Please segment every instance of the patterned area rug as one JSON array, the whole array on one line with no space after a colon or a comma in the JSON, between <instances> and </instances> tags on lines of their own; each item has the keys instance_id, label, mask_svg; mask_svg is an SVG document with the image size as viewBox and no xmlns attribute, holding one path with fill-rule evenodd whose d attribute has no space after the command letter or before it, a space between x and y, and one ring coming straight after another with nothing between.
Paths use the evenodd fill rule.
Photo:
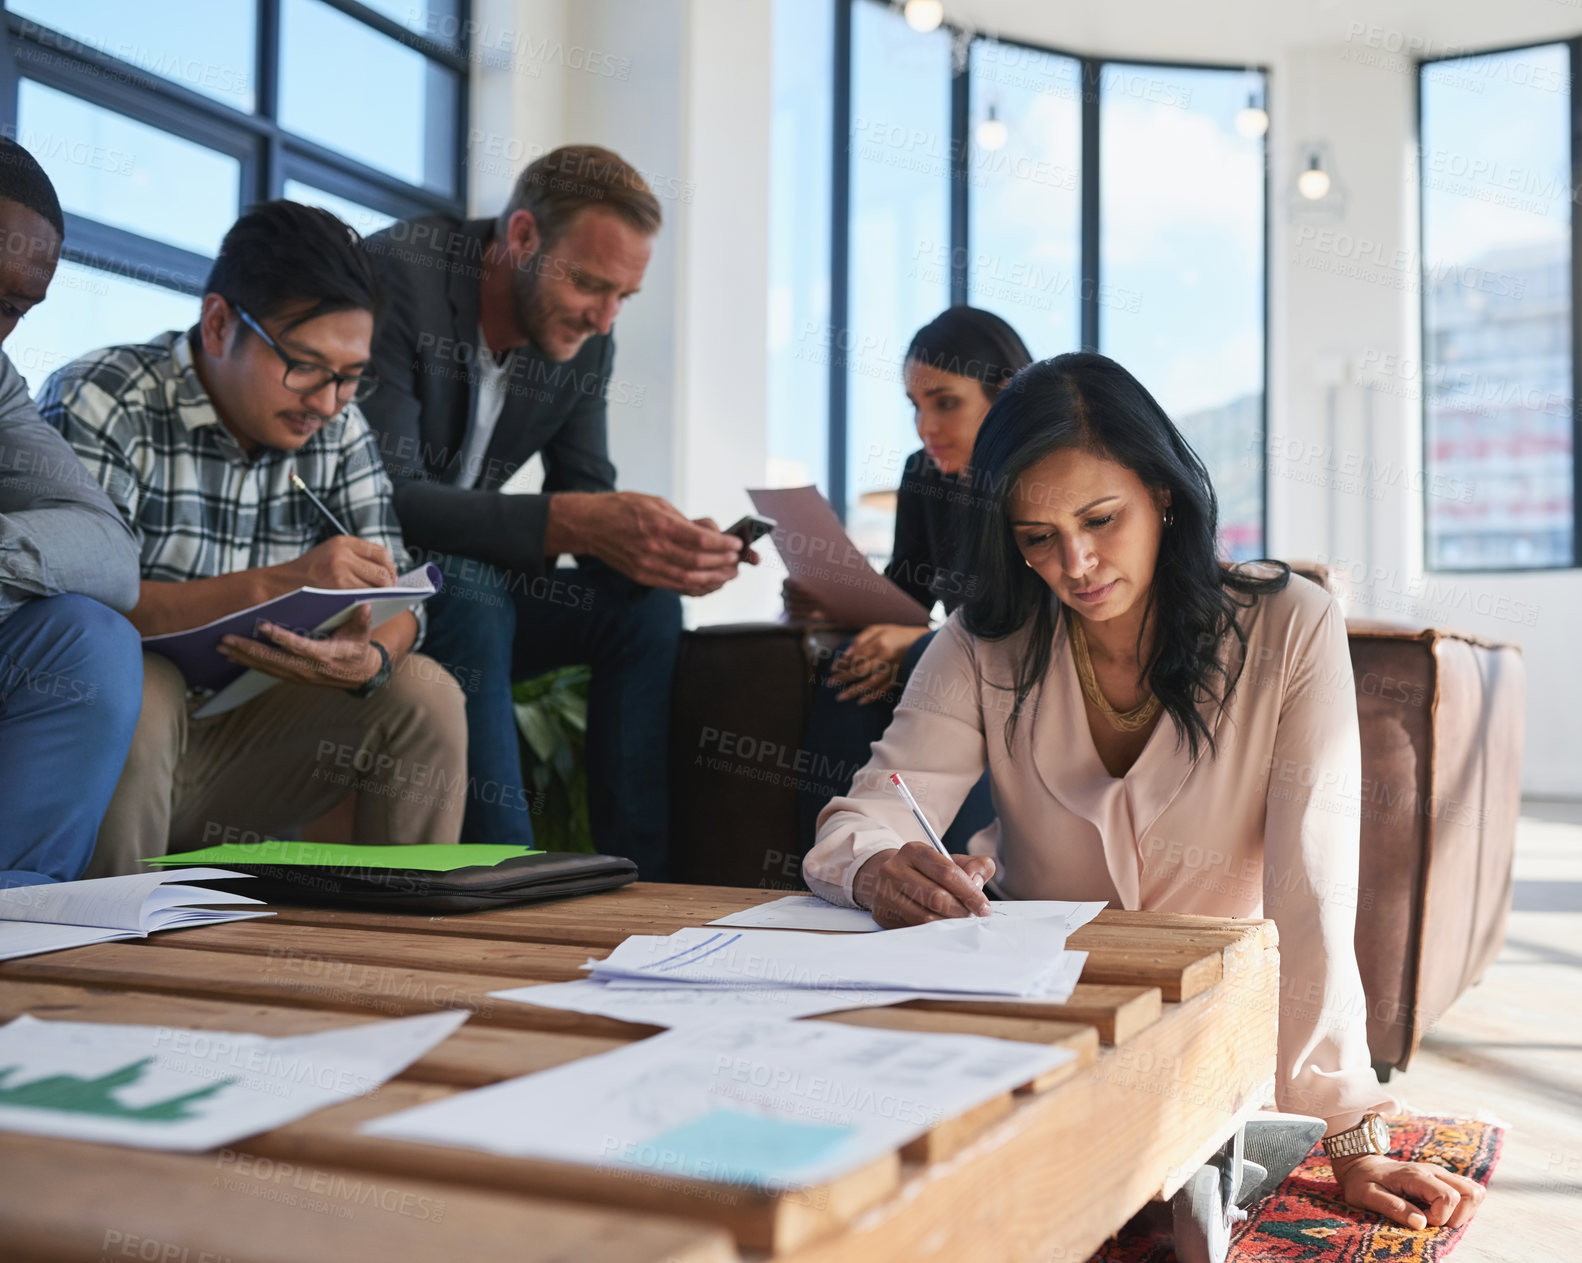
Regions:
<instances>
[{"instance_id":1,"label":"patterned area rug","mask_svg":"<svg viewBox=\"0 0 1582 1263\"><path fill-rule=\"evenodd\" d=\"M1238 1228L1229 1253L1229 1263L1433 1263L1448 1257L1466 1228L1412 1231L1373 1214L1352 1209L1338 1200L1329 1161L1317 1146L1277 1190L1252 1209L1248 1220ZM1504 1131L1497 1125L1456 1118L1417 1116L1391 1119L1392 1153L1406 1160L1436 1163L1487 1186L1499 1157ZM1167 1232L1151 1231L1135 1220L1102 1247L1089 1263L1176 1263Z\"/></svg>"}]
</instances>

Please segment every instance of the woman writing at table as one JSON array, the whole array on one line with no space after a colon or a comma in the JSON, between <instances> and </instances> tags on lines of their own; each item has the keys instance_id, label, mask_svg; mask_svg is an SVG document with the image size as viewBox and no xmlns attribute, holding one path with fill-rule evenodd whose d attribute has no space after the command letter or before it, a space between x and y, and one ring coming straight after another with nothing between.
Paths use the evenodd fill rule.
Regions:
<instances>
[{"instance_id":1,"label":"woman writing at table","mask_svg":"<svg viewBox=\"0 0 1582 1263\"><path fill-rule=\"evenodd\" d=\"M992 402L1007 381L1033 359L1019 336L1005 320L985 310L959 304L946 310L914 334L904 360L904 386L922 448L906 458L897 503L894 543L885 574L928 611L940 600L948 614L961 602L968 584L957 559L972 497L969 463L975 439ZM816 757L800 791L799 830L803 852L812 846L818 815L834 795L844 793L888 723L898 696L933 634L926 626L875 624L862 629L836 656L814 691L801 745ZM953 846L987 823L992 815L985 786L968 795L945 839ZM789 579L785 588L787 611L795 618L817 618L823 615Z\"/></svg>"},{"instance_id":2,"label":"woman writing at table","mask_svg":"<svg viewBox=\"0 0 1582 1263\"><path fill-rule=\"evenodd\" d=\"M1224 567L1216 555L1217 502L1205 468L1153 398L1121 365L1083 352L1037 363L1018 374L991 407L971 456L978 499L962 567L977 578L976 592L932 640L855 790L826 807L803 872L817 895L869 908L885 927L987 912L986 883L1006 898L1100 900L1129 909L1274 919L1279 929L1282 977L1276 1098L1281 1109L1323 1117L1343 1150L1362 1145L1364 1119L1395 1107L1371 1071L1365 1031L1366 1006L1353 949L1358 870L1360 741L1345 622L1332 597L1275 562ZM1480 1185L1441 1168L1366 1152L1334 1159L1344 1200L1413 1227L1465 1223L1483 1198ZM997 819L951 862L917 838L921 831L885 779L899 771L937 818L947 818L987 767Z\"/></svg>"}]
</instances>

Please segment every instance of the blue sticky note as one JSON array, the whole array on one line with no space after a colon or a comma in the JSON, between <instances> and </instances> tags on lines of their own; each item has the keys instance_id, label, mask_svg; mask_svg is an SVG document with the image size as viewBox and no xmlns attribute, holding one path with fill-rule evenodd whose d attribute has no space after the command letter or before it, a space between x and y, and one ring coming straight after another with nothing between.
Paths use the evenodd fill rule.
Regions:
<instances>
[{"instance_id":1,"label":"blue sticky note","mask_svg":"<svg viewBox=\"0 0 1582 1263\"><path fill-rule=\"evenodd\" d=\"M633 1164L713 1181L759 1185L783 1185L795 1181L801 1171L829 1154L855 1133L856 1127L811 1123L751 1114L728 1108L718 1108L648 1139L629 1159Z\"/></svg>"}]
</instances>

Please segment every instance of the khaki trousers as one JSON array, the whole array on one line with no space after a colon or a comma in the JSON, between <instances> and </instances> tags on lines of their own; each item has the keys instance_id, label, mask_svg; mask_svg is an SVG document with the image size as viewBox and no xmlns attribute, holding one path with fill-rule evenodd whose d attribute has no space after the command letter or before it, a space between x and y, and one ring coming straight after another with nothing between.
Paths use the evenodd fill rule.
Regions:
<instances>
[{"instance_id":1,"label":"khaki trousers","mask_svg":"<svg viewBox=\"0 0 1582 1263\"><path fill-rule=\"evenodd\" d=\"M457 843L467 796L467 734L463 693L451 673L422 654L408 654L385 686L363 701L342 690L283 682L230 712L204 719L192 719L183 676L166 658L145 652L143 703L130 752L101 827L87 878L140 872L139 859L223 843L301 837L303 827L355 794L355 841L368 844Z\"/></svg>"}]
</instances>

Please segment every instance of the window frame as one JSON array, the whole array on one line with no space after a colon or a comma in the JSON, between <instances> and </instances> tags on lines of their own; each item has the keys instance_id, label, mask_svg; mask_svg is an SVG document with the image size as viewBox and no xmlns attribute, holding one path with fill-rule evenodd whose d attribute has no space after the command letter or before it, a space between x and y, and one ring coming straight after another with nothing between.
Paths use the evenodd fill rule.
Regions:
<instances>
[{"instance_id":1,"label":"window frame","mask_svg":"<svg viewBox=\"0 0 1582 1263\"><path fill-rule=\"evenodd\" d=\"M1415 144L1419 166L1417 189L1416 225L1419 261L1418 359L1424 384L1419 401L1419 457L1423 475L1421 543L1424 574L1469 575L1522 575L1564 572L1582 569L1582 412L1577 403L1582 386L1582 323L1577 320L1576 304L1582 291L1582 217L1575 192L1582 188L1582 105L1575 84L1578 67L1582 65L1582 37L1528 41L1415 59L1413 118ZM1477 565L1458 567L1433 564L1429 524L1431 473L1429 458L1429 392L1427 381L1430 342L1428 316L1429 264L1424 246L1426 226L1422 171L1424 71L1431 66L1453 61L1561 46L1567 48L1571 80L1569 169L1571 196L1570 233L1570 336L1572 412L1572 536L1570 561L1554 565L1510 566Z\"/></svg>"},{"instance_id":2,"label":"window frame","mask_svg":"<svg viewBox=\"0 0 1582 1263\"><path fill-rule=\"evenodd\" d=\"M951 246L950 302L965 303L970 290L969 228L971 211L970 156L971 44L983 40L1078 61L1082 81L1079 211L1080 349L1096 351L1100 341L1100 261L1101 257L1100 110L1104 67L1112 65L1259 74L1267 104L1271 73L1267 65L1176 61L1142 57L1093 56L1065 48L979 32L946 22L941 27L966 44L954 63L951 86L950 187L941 193L948 198L948 227ZM853 21L857 3L893 8L886 0L827 0L835 5L833 40L833 120L829 327L845 331L850 317L850 232L851 222ZM1261 334L1260 479L1260 533L1265 553L1269 542L1269 474L1267 452L1271 353L1269 336L1271 191L1269 160L1272 126L1263 135ZM839 354L829 358L827 498L844 522L848 495L847 446L849 431L846 364Z\"/></svg>"},{"instance_id":3,"label":"window frame","mask_svg":"<svg viewBox=\"0 0 1582 1263\"><path fill-rule=\"evenodd\" d=\"M407 182L291 132L279 124L282 0L257 0L253 73L257 96L251 114L116 58L36 20L6 11L0 27L0 128L16 136L21 80L28 79L240 160L239 206L281 197L286 180L295 179L400 218L432 213L465 215L468 190L467 136L470 123L471 51L465 46L434 40L355 0L317 0L418 53L456 76L451 196ZM194 296L201 294L212 260L200 254L69 212L61 258ZM454 0L454 24L459 34L470 34L472 0Z\"/></svg>"}]
</instances>

